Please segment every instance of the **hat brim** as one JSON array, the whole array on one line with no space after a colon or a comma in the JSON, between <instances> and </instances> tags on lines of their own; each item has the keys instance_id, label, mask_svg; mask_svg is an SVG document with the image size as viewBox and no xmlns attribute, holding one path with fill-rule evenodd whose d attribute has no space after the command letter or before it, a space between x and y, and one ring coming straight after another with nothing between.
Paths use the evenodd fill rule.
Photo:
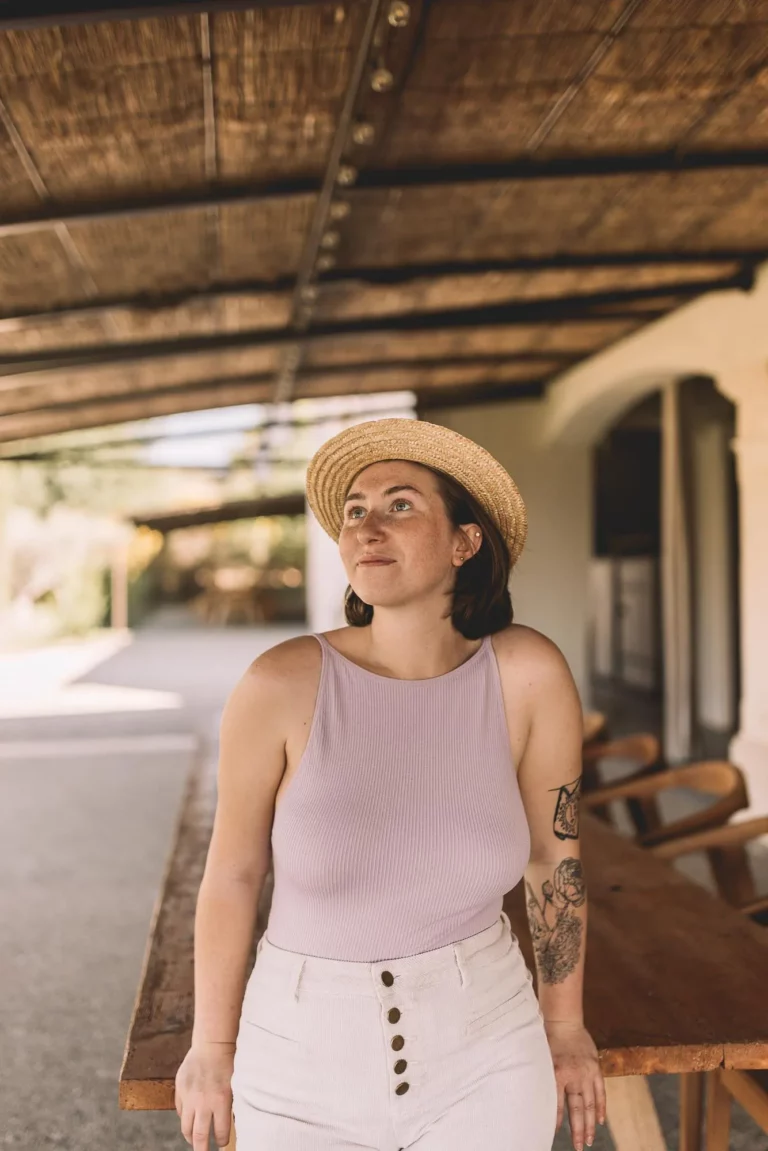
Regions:
<instances>
[{"instance_id":1,"label":"hat brim","mask_svg":"<svg viewBox=\"0 0 768 1151\"><path fill-rule=\"evenodd\" d=\"M350 426L325 442L310 460L306 476L306 493L308 502L321 527L337 542L343 526L344 503L351 482L360 471L371 464L391 459L402 459L432 467L452 477L466 489L491 517L507 546L511 564L515 563L523 549L527 534L527 516L524 503L516 485L507 471L488 451L473 441L448 428L417 419L395 418L368 421Z\"/></svg>"}]
</instances>

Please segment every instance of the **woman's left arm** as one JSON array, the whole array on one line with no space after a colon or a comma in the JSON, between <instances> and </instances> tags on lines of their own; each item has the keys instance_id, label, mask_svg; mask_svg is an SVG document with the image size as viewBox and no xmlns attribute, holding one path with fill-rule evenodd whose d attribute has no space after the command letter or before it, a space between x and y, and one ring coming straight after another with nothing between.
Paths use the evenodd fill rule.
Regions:
<instances>
[{"instance_id":1,"label":"woman's left arm","mask_svg":"<svg viewBox=\"0 0 768 1151\"><path fill-rule=\"evenodd\" d=\"M595 1044L584 1026L582 999L587 919L587 891L580 857L579 806L582 766L583 714L578 692L569 668L559 648L539 633L531 632L526 645L526 693L530 702L528 735L517 774L531 835L531 855L524 879L527 911L538 977L538 996L553 1059L558 1087L558 1128L567 1102L573 1142L577 1151L593 1143L596 1121L605 1124L605 1089Z\"/></svg>"}]
</instances>

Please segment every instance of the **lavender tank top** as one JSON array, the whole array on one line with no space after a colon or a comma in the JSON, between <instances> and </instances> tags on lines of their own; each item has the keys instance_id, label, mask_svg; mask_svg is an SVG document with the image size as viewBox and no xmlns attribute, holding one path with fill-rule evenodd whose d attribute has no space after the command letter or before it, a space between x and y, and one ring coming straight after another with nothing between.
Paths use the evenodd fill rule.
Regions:
<instances>
[{"instance_id":1,"label":"lavender tank top","mask_svg":"<svg viewBox=\"0 0 768 1151\"><path fill-rule=\"evenodd\" d=\"M314 633L322 648L322 663L316 703L305 752L275 811L271 838L274 888L266 935L270 943L285 950L331 959L372 962L409 956L464 939L489 927L500 917L503 895L519 883L530 856L530 835L511 752L498 667L490 635L466 662L444 675L421 680L399 680L367 671L337 652L322 634Z\"/></svg>"}]
</instances>

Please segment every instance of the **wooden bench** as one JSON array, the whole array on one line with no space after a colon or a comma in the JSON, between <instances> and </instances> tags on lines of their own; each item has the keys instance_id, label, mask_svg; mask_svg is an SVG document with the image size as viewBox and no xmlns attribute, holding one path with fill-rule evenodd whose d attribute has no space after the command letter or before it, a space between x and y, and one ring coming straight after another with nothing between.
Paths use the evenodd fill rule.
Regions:
<instances>
[{"instance_id":1,"label":"wooden bench","mask_svg":"<svg viewBox=\"0 0 768 1151\"><path fill-rule=\"evenodd\" d=\"M703 1072L717 1068L768 1068L768 998L765 994L765 973L768 968L767 933L744 915L685 878L672 865L629 842L594 817L583 816L582 851L591 900L585 985L585 1021L597 1044L609 1094L609 1125L618 1151L667 1151L644 1076L661 1072L682 1074L681 1151L698 1151L700 1144L700 1109ZM123 1109L174 1110L175 1075L190 1045L193 1019L193 938L195 905L215 813L215 767L212 757L200 757L191 772L152 925L120 1076L119 1105ZM521 885L505 896L504 905L531 970L533 959ZM261 897L251 962L266 924L272 895L271 874Z\"/></svg>"}]
</instances>

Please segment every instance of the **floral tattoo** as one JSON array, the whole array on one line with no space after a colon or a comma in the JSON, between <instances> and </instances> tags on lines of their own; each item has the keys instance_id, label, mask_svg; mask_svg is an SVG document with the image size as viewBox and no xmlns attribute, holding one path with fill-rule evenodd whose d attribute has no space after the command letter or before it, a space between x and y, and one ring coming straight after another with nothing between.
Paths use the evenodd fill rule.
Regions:
<instances>
[{"instance_id":1,"label":"floral tattoo","mask_svg":"<svg viewBox=\"0 0 768 1151\"><path fill-rule=\"evenodd\" d=\"M582 777L580 776L575 780L562 786L558 789L550 789L558 792L553 822L553 832L559 840L573 839L579 839L579 803L581 796L581 785Z\"/></svg>"},{"instance_id":2,"label":"floral tattoo","mask_svg":"<svg viewBox=\"0 0 768 1151\"><path fill-rule=\"evenodd\" d=\"M586 888L581 861L572 857L564 860L558 865L552 881L546 879L542 885L542 901L538 900L530 884L526 881L528 918L539 971L544 983L559 983L574 971L579 960L583 931L583 922L574 909L583 905L586 899Z\"/></svg>"}]
</instances>

